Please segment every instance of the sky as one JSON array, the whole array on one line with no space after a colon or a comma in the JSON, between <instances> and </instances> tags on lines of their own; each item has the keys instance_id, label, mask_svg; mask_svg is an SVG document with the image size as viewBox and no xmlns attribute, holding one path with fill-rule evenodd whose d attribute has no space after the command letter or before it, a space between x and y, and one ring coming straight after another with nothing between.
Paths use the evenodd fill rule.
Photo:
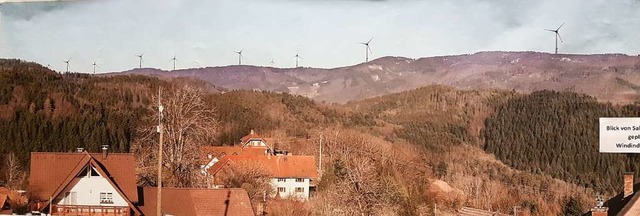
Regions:
<instances>
[{"instance_id":1,"label":"sky","mask_svg":"<svg viewBox=\"0 0 640 216\"><path fill-rule=\"evenodd\" d=\"M94 61L98 64L97 73L128 70L139 66L137 55L144 53L143 67L172 69L171 57L176 56L178 68L187 68L232 65L239 63L236 51L243 50L243 64L269 66L272 59L275 67L294 67L296 52L301 56L300 66L330 68L352 65L362 63L365 58L365 47L359 42L365 42L372 38L370 59L386 56L399 56L413 58L448 55L469 54L481 51L527 51L554 52L555 35L543 29L554 29L566 22L560 31L564 43L559 43L559 52L579 54L619 53L634 55L640 54L640 0L547 0L529 1L507 0L461 0L453 1L431 0L167 0L85 0L62 2L24 3L12 3L0 1L0 58L16 58L37 62L58 71L66 71L65 60L70 59L70 71L91 73Z\"/></svg>"}]
</instances>

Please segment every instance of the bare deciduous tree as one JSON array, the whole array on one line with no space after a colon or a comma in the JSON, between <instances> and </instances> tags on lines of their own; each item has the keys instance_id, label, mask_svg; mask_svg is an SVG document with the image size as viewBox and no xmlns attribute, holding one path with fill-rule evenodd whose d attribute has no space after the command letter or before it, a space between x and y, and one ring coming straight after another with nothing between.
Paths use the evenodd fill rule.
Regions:
<instances>
[{"instance_id":1,"label":"bare deciduous tree","mask_svg":"<svg viewBox=\"0 0 640 216\"><path fill-rule=\"evenodd\" d=\"M218 123L214 116L213 108L207 107L203 99L204 90L187 86L183 86L163 92L162 103L164 107L163 117L164 131L163 156L163 185L171 187L195 187L202 186L203 181L199 166L200 146L212 142L216 134ZM139 180L145 185L155 185L157 181L156 169L158 149L158 133L156 128L158 121L158 109L157 104L153 104L143 126L139 128L137 136L133 144L132 151L137 155ZM157 101L156 96L153 101Z\"/></svg>"},{"instance_id":2,"label":"bare deciduous tree","mask_svg":"<svg viewBox=\"0 0 640 216\"><path fill-rule=\"evenodd\" d=\"M13 153L11 153L6 156L5 160L6 174L8 186L13 189L14 189L20 185L20 178L22 174L22 170L19 163L17 156Z\"/></svg>"},{"instance_id":3,"label":"bare deciduous tree","mask_svg":"<svg viewBox=\"0 0 640 216\"><path fill-rule=\"evenodd\" d=\"M269 196L272 192L272 186L270 182L271 178L271 174L267 171L263 165L253 161L240 161L238 162L233 162L233 165L227 167L220 172L217 177L222 185L231 188L244 188L248 193L249 197L253 200L261 200L264 195Z\"/></svg>"}]
</instances>

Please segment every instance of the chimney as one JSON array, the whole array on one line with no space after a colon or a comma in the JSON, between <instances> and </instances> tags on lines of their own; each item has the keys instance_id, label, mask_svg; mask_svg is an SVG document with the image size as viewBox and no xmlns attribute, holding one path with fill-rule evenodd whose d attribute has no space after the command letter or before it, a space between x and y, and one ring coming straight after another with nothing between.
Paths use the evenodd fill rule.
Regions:
<instances>
[{"instance_id":1,"label":"chimney","mask_svg":"<svg viewBox=\"0 0 640 216\"><path fill-rule=\"evenodd\" d=\"M102 145L102 149L101 147L102 153L102 159L105 160L107 159L108 153L108 145Z\"/></svg>"},{"instance_id":2,"label":"chimney","mask_svg":"<svg viewBox=\"0 0 640 216\"><path fill-rule=\"evenodd\" d=\"M267 153L267 158L270 159L271 159L271 153Z\"/></svg>"},{"instance_id":3,"label":"chimney","mask_svg":"<svg viewBox=\"0 0 640 216\"><path fill-rule=\"evenodd\" d=\"M251 135L255 134L254 130L252 128L250 132Z\"/></svg>"},{"instance_id":4,"label":"chimney","mask_svg":"<svg viewBox=\"0 0 640 216\"><path fill-rule=\"evenodd\" d=\"M81 153L84 152L84 148L77 148L76 151L77 153Z\"/></svg>"},{"instance_id":5,"label":"chimney","mask_svg":"<svg viewBox=\"0 0 640 216\"><path fill-rule=\"evenodd\" d=\"M624 172L624 177L623 182L624 180L623 191L623 198L625 198L633 194L634 192L634 188L633 190L634 184L634 173L632 172L626 172L625 174Z\"/></svg>"},{"instance_id":6,"label":"chimney","mask_svg":"<svg viewBox=\"0 0 640 216\"><path fill-rule=\"evenodd\" d=\"M607 216L608 214L608 207L604 207L604 201L601 195L598 195L596 199L596 207L592 208L591 211L591 216Z\"/></svg>"}]
</instances>

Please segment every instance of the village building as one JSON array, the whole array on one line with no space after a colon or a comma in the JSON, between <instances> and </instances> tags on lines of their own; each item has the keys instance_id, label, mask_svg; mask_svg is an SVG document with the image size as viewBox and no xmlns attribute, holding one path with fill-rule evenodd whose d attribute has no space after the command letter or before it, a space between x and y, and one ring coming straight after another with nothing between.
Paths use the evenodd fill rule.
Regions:
<instances>
[{"instance_id":1,"label":"village building","mask_svg":"<svg viewBox=\"0 0 640 216\"><path fill-rule=\"evenodd\" d=\"M204 216L209 215L244 216L254 216L255 214L247 193L244 189L239 188L219 189L185 188L162 188L162 208L163 214L180 216L185 215L200 215ZM145 187L143 190L144 198L144 202L140 208L144 215L155 216L157 211L157 188L153 187Z\"/></svg>"},{"instance_id":2,"label":"village building","mask_svg":"<svg viewBox=\"0 0 640 216\"><path fill-rule=\"evenodd\" d=\"M241 138L240 146L220 147L209 146L201 148L206 159L203 161L202 170L203 174L205 174L211 188L223 187L221 180L224 176L229 174L229 170L241 168L245 164L251 163L256 164L264 168L271 175L271 184L275 192L274 195L283 198L298 198L306 200L310 197L311 192L315 190L315 186L318 176L315 158L314 156L294 156L286 151L280 151L274 148L263 138L252 130L248 135Z\"/></svg>"},{"instance_id":3,"label":"village building","mask_svg":"<svg viewBox=\"0 0 640 216\"><path fill-rule=\"evenodd\" d=\"M137 206L139 200L134 167L135 163L134 155L129 153L109 153L107 148L103 147L103 153L88 153L81 149L74 153L31 152L29 190L30 208L31 212L42 212L54 215L82 215L86 214L101 215L143 215Z\"/></svg>"},{"instance_id":4,"label":"village building","mask_svg":"<svg viewBox=\"0 0 640 216\"><path fill-rule=\"evenodd\" d=\"M0 187L0 215L11 215L13 212L9 203L9 194L10 190L8 188L4 187Z\"/></svg>"}]
</instances>

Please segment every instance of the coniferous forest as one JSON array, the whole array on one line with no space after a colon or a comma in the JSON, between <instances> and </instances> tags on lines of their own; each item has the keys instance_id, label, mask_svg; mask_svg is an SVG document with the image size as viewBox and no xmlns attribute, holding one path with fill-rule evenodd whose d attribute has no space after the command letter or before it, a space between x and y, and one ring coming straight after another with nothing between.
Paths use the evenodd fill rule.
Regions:
<instances>
[{"instance_id":1,"label":"coniferous forest","mask_svg":"<svg viewBox=\"0 0 640 216\"><path fill-rule=\"evenodd\" d=\"M530 94L512 98L502 105L498 107L495 113L486 119L484 133L486 151L495 154L498 159L518 169L538 174L545 174L604 192L611 192L618 189L622 181L621 175L626 171L633 171L637 173L640 167L632 161L637 161L637 157L630 154L621 154L599 153L599 117L637 117L640 113L640 107L633 105L618 106L597 102L595 98L574 93L547 91L541 91Z\"/></svg>"}]
</instances>

